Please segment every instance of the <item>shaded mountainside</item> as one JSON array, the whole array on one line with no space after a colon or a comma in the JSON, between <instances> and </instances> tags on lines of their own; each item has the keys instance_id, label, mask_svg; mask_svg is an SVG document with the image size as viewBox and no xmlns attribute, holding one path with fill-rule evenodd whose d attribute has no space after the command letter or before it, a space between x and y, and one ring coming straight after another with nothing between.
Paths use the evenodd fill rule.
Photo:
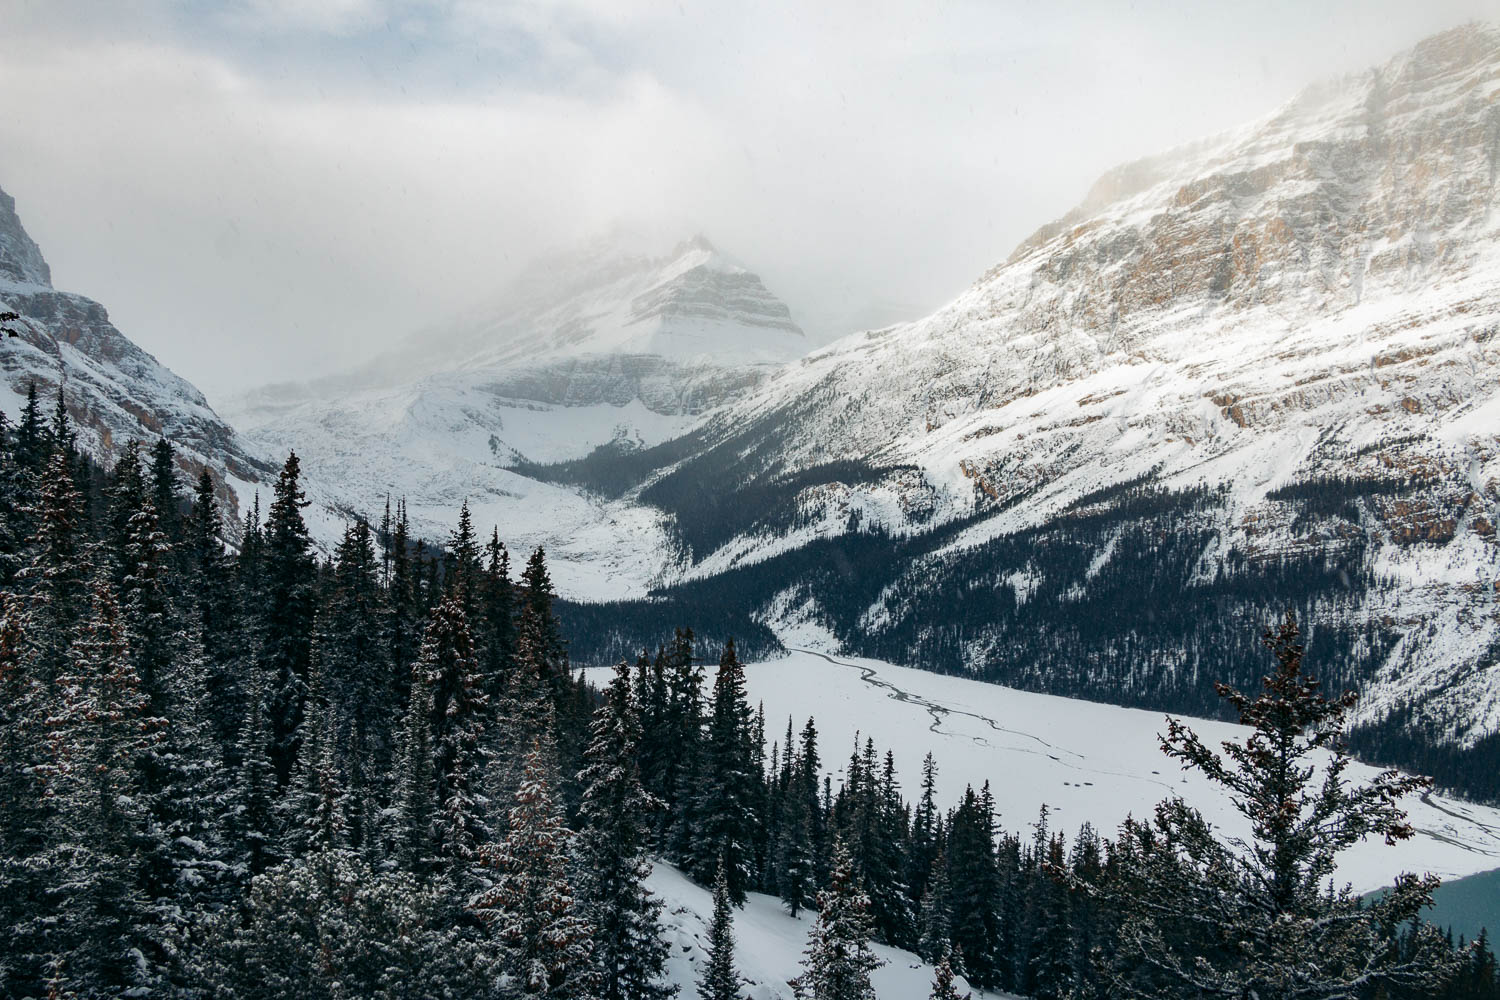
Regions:
<instances>
[{"instance_id":1,"label":"shaded mountainside","mask_svg":"<svg viewBox=\"0 0 1500 1000\"><path fill-rule=\"evenodd\" d=\"M1360 738L1367 753L1430 765L1449 786L1500 796L1468 751L1500 732L1500 544L1500 214L1494 212L1500 163L1500 30L1475 24L1431 38L1374 71L1314 87L1268 118L1194 146L1111 172L1076 211L1037 233L948 307L917 323L851 336L790 366L677 443L552 465L533 474L661 511L687 569L651 603L573 612L608 625L578 655L616 656L639 619L654 626L666 603L739 618L753 642L791 621L816 620L850 652L1047 691L1170 710L1211 711L1214 680L1252 686L1264 671L1254 629L1294 606L1309 624L1311 661L1331 685L1361 687Z\"/></svg>"},{"instance_id":2,"label":"shaded mountainside","mask_svg":"<svg viewBox=\"0 0 1500 1000\"><path fill-rule=\"evenodd\" d=\"M37 246L23 228L11 197L0 191L0 310L18 313L21 319L9 324L19 336L0 339L0 408L13 417L20 411L32 382L50 410L61 380L69 413L79 433L79 446L108 465L130 439L148 442L163 436L173 443L182 472L191 482L206 466L220 484L223 501L237 501L237 490L265 480L275 469L252 455L233 429L213 411L201 393L127 338L111 322L105 307L88 298L52 288L50 270Z\"/></svg>"}]
</instances>

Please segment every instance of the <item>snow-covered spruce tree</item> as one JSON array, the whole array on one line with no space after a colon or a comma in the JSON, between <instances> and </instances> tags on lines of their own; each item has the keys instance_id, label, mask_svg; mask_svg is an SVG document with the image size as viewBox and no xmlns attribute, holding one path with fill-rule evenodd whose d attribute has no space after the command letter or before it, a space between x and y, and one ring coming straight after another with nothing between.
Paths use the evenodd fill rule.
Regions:
<instances>
[{"instance_id":1,"label":"snow-covered spruce tree","mask_svg":"<svg viewBox=\"0 0 1500 1000\"><path fill-rule=\"evenodd\" d=\"M309 672L316 599L316 566L312 551L312 543L301 512L307 503L300 486L300 461L292 451L278 478L262 535L259 572L264 590L259 606L260 668L268 682L267 713L272 730L271 757L279 784L285 786L296 757Z\"/></svg>"},{"instance_id":2,"label":"snow-covered spruce tree","mask_svg":"<svg viewBox=\"0 0 1500 1000\"><path fill-rule=\"evenodd\" d=\"M753 835L759 820L753 805L759 774L753 762L751 714L747 701L744 673L731 638L726 644L717 673L704 745L702 766L693 808L690 871L701 882L707 884L720 865L724 865L731 899L736 906L742 906L753 879Z\"/></svg>"},{"instance_id":3,"label":"snow-covered spruce tree","mask_svg":"<svg viewBox=\"0 0 1500 1000\"><path fill-rule=\"evenodd\" d=\"M871 950L869 941L874 929L868 896L859 885L853 860L841 841L835 844L830 885L818 894L819 913L803 961L804 972L792 983L797 995L804 1000L876 1000L869 975L884 963Z\"/></svg>"},{"instance_id":4,"label":"snow-covered spruce tree","mask_svg":"<svg viewBox=\"0 0 1500 1000\"><path fill-rule=\"evenodd\" d=\"M57 677L58 704L47 720L49 759L42 771L51 808L46 848L37 863L44 873L47 951L67 959L59 969L62 989L91 997L150 987L161 973L143 958L150 919L140 887L140 834L146 821L139 791L138 761L155 744L164 721L149 715L149 703L132 663L121 615L108 576L100 572L93 585L89 616L69 654L69 666Z\"/></svg>"},{"instance_id":5,"label":"snow-covered spruce tree","mask_svg":"<svg viewBox=\"0 0 1500 1000\"><path fill-rule=\"evenodd\" d=\"M815 890L811 807L816 803L810 803L801 781L801 759L793 755L789 739L787 751L787 763L784 769L785 783L774 854L776 886L782 902L787 906L790 915L794 917L812 901Z\"/></svg>"},{"instance_id":6,"label":"snow-covered spruce tree","mask_svg":"<svg viewBox=\"0 0 1500 1000\"><path fill-rule=\"evenodd\" d=\"M918 953L925 961L934 962L951 952L950 894L946 854L940 849L932 864L932 870L926 881L926 890L921 904Z\"/></svg>"},{"instance_id":7,"label":"snow-covered spruce tree","mask_svg":"<svg viewBox=\"0 0 1500 1000\"><path fill-rule=\"evenodd\" d=\"M727 865L721 864L715 878L713 895L714 907L709 932L707 960L698 983L699 1000L739 1000L741 981L734 962L734 939L732 917L733 908L727 874Z\"/></svg>"},{"instance_id":8,"label":"snow-covered spruce tree","mask_svg":"<svg viewBox=\"0 0 1500 1000\"><path fill-rule=\"evenodd\" d=\"M998 987L1004 980L1008 957L1001 941L1000 892L994 840L994 821L987 795L976 794L969 786L950 820L946 846L947 860L949 933L952 944L962 952L965 973L971 984L983 989Z\"/></svg>"},{"instance_id":9,"label":"snow-covered spruce tree","mask_svg":"<svg viewBox=\"0 0 1500 1000\"><path fill-rule=\"evenodd\" d=\"M432 690L427 684L414 682L410 686L409 703L398 742L394 767L392 802L386 814L384 839L393 861L404 871L420 874L430 871L435 859L435 830L434 823L436 787L432 738Z\"/></svg>"},{"instance_id":10,"label":"snow-covered spruce tree","mask_svg":"<svg viewBox=\"0 0 1500 1000\"><path fill-rule=\"evenodd\" d=\"M380 591L372 531L364 520L359 520L347 528L334 554L333 571L324 609L317 618L318 648L324 682L331 701L343 709L341 725L347 729L345 769L352 773L384 774L390 769L393 721L398 719L402 705L394 701L386 646L386 613ZM363 843L362 817L352 814L354 843Z\"/></svg>"},{"instance_id":11,"label":"snow-covered spruce tree","mask_svg":"<svg viewBox=\"0 0 1500 1000\"><path fill-rule=\"evenodd\" d=\"M430 689L432 742L437 789L436 812L437 853L451 874L458 874L473 862L478 845L489 839L486 821L487 802L482 786L481 746L488 706L468 620L459 602L453 597L443 599L431 612L414 672L414 682Z\"/></svg>"},{"instance_id":12,"label":"snow-covered spruce tree","mask_svg":"<svg viewBox=\"0 0 1500 1000\"><path fill-rule=\"evenodd\" d=\"M0 952L0 996L23 996L38 993L45 949L44 927L38 917L43 911L41 890L43 884L33 860L45 845L47 814L38 778L40 766L44 763L45 708L44 689L33 675L34 661L27 657L22 623L25 614L21 597L0 591L0 936L7 944Z\"/></svg>"},{"instance_id":13,"label":"snow-covered spruce tree","mask_svg":"<svg viewBox=\"0 0 1500 1000\"><path fill-rule=\"evenodd\" d=\"M951 954L951 949L946 949L935 969L935 976L930 995L930 1000L970 1000L971 994L966 991L960 996L955 981L955 974Z\"/></svg>"},{"instance_id":14,"label":"snow-covered spruce tree","mask_svg":"<svg viewBox=\"0 0 1500 1000\"><path fill-rule=\"evenodd\" d=\"M607 690L605 703L596 711L580 779L584 787L579 814L584 827L577 840L586 915L594 929L594 952L601 976L597 994L604 1000L664 1000L676 991L662 980L669 946L663 938L660 923L662 903L644 884L652 869L646 853L650 834L649 814L662 806L643 791L636 762L638 731L628 665L620 663Z\"/></svg>"},{"instance_id":15,"label":"snow-covered spruce tree","mask_svg":"<svg viewBox=\"0 0 1500 1000\"><path fill-rule=\"evenodd\" d=\"M470 899L469 910L488 928L491 948L487 965L494 991L501 996L570 1000L593 996L596 978L591 945L592 927L580 911L568 878L570 834L553 794L547 750L538 738L527 753L522 781L509 815L509 831L500 843L483 845L479 856L491 885Z\"/></svg>"},{"instance_id":16,"label":"snow-covered spruce tree","mask_svg":"<svg viewBox=\"0 0 1500 1000\"><path fill-rule=\"evenodd\" d=\"M1302 670L1303 647L1292 615L1263 637L1277 664L1255 699L1221 684L1218 690L1253 731L1242 741L1225 741L1222 754L1209 748L1182 721L1170 719L1162 750L1226 789L1252 831L1249 840L1221 839L1198 811L1179 798L1160 803L1152 824L1129 824L1123 829L1118 874L1104 889L1122 917L1111 985L1113 995L1131 997L1292 997L1322 1000L1368 995L1383 985L1435 991L1468 956L1454 952L1436 929L1420 924L1410 945L1397 953L1393 934L1430 904L1436 878L1404 874L1381 896L1367 903L1333 883L1337 854L1372 834L1392 845L1414 834L1398 801L1430 783L1389 770L1360 785L1348 780L1342 721L1356 699L1351 692L1330 700Z\"/></svg>"},{"instance_id":17,"label":"snow-covered spruce tree","mask_svg":"<svg viewBox=\"0 0 1500 1000\"><path fill-rule=\"evenodd\" d=\"M481 620L483 689L490 700L491 712L495 713L511 682L515 666L516 644L514 612L515 601L513 584L510 579L510 556L498 534L498 529L492 529L492 536L485 549L486 559L484 571L479 582L479 604Z\"/></svg>"},{"instance_id":18,"label":"snow-covered spruce tree","mask_svg":"<svg viewBox=\"0 0 1500 1000\"><path fill-rule=\"evenodd\" d=\"M49 689L58 674L67 667L68 648L87 603L88 595L82 499L64 452L54 451L42 472L35 508L31 513L35 528L28 565L18 574L32 596L25 631L35 656L37 680Z\"/></svg>"},{"instance_id":19,"label":"snow-covered spruce tree","mask_svg":"<svg viewBox=\"0 0 1500 1000\"><path fill-rule=\"evenodd\" d=\"M193 610L204 653L208 697L204 711L211 732L221 746L230 752L246 714L246 659L239 624L239 610L233 580L232 560L226 555L221 538L221 514L212 477L205 468L197 481L190 515L184 528L183 559L186 594ZM229 752L224 762L231 765L238 762Z\"/></svg>"},{"instance_id":20,"label":"snow-covered spruce tree","mask_svg":"<svg viewBox=\"0 0 1500 1000\"><path fill-rule=\"evenodd\" d=\"M263 685L252 677L245 695L245 714L236 743L234 757L239 763L234 773L222 824L225 833L232 876L241 885L270 868L280 856L277 843L277 824L274 809L276 798L275 775L270 756L270 733L263 706L265 697Z\"/></svg>"}]
</instances>

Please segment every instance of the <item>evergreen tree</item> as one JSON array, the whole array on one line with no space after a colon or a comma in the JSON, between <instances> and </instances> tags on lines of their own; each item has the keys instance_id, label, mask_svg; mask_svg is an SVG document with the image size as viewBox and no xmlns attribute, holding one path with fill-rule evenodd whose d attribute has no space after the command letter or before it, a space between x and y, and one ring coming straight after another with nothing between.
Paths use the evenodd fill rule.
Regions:
<instances>
[{"instance_id":1,"label":"evergreen tree","mask_svg":"<svg viewBox=\"0 0 1500 1000\"><path fill-rule=\"evenodd\" d=\"M787 749L784 767L784 786L775 853L776 883L779 895L793 918L812 901L815 888L815 867L812 829L814 820L811 810L816 807L816 798L808 796L803 776L803 762L792 750L791 723L789 718Z\"/></svg>"},{"instance_id":2,"label":"evergreen tree","mask_svg":"<svg viewBox=\"0 0 1500 1000\"><path fill-rule=\"evenodd\" d=\"M40 472L49 456L46 441L46 433L39 402L36 382L32 379L28 384L26 402L22 410L16 433L16 455L18 464L25 470L32 472Z\"/></svg>"},{"instance_id":3,"label":"evergreen tree","mask_svg":"<svg viewBox=\"0 0 1500 1000\"><path fill-rule=\"evenodd\" d=\"M401 707L390 679L392 668L386 661L386 606L380 590L372 533L363 519L348 527L336 551L324 613L318 617L317 649L330 701L338 707L339 740L343 749L341 766L349 776L356 799L375 792L376 777L386 775L392 764L394 736L393 724ZM356 846L364 843L366 830L361 809L351 813L351 835Z\"/></svg>"},{"instance_id":4,"label":"evergreen tree","mask_svg":"<svg viewBox=\"0 0 1500 1000\"><path fill-rule=\"evenodd\" d=\"M734 957L735 944L732 919L733 907L727 872L728 864L721 864L715 877L713 894L714 906L709 933L707 960L698 983L699 1000L740 1000L740 976L735 968Z\"/></svg>"},{"instance_id":5,"label":"evergreen tree","mask_svg":"<svg viewBox=\"0 0 1500 1000\"><path fill-rule=\"evenodd\" d=\"M67 651L86 604L85 536L80 495L64 455L58 452L47 460L33 518L36 527L29 564L20 575L31 593L32 606L24 629L36 654L38 681L48 689L66 664Z\"/></svg>"},{"instance_id":6,"label":"evergreen tree","mask_svg":"<svg viewBox=\"0 0 1500 1000\"><path fill-rule=\"evenodd\" d=\"M150 499L158 519L158 525L170 546L177 547L184 541L181 503L174 450L167 438L159 438L152 447L150 471Z\"/></svg>"},{"instance_id":7,"label":"evergreen tree","mask_svg":"<svg viewBox=\"0 0 1500 1000\"><path fill-rule=\"evenodd\" d=\"M951 895L946 855L940 850L932 865L921 907L918 953L925 961L934 962L952 952L951 907Z\"/></svg>"},{"instance_id":8,"label":"evergreen tree","mask_svg":"<svg viewBox=\"0 0 1500 1000\"><path fill-rule=\"evenodd\" d=\"M137 838L145 823L135 763L152 748L165 721L149 715L148 701L132 663L118 605L107 578L101 576L93 585L89 618L71 651L69 668L57 678L60 697L57 709L48 720L50 759L43 771L51 807L49 843L40 863L48 880L48 951L67 958L60 972L63 989L85 995L150 988L161 972L137 957L146 947L147 904L139 889L140 863Z\"/></svg>"},{"instance_id":9,"label":"evergreen tree","mask_svg":"<svg viewBox=\"0 0 1500 1000\"><path fill-rule=\"evenodd\" d=\"M392 857L403 870L419 874L425 872L435 860L435 827L434 818L436 794L432 726L433 707L431 687L424 683L412 683L410 687L409 702L397 750L393 796L388 835Z\"/></svg>"},{"instance_id":10,"label":"evergreen tree","mask_svg":"<svg viewBox=\"0 0 1500 1000\"><path fill-rule=\"evenodd\" d=\"M429 687L431 700L430 724L437 789L437 848L439 856L456 872L474 861L477 846L488 839L485 817L486 800L481 782L483 762L479 753L487 707L467 619L457 599L447 598L434 608L424 634L421 651L415 669L416 681Z\"/></svg>"},{"instance_id":11,"label":"evergreen tree","mask_svg":"<svg viewBox=\"0 0 1500 1000\"><path fill-rule=\"evenodd\" d=\"M278 833L274 810L276 788L274 767L270 757L271 733L264 709L265 696L263 685L253 680L245 696L245 717L242 721L234 757L239 762L230 793L223 826L226 831L233 875L242 884L268 870L279 857L276 841Z\"/></svg>"},{"instance_id":12,"label":"evergreen tree","mask_svg":"<svg viewBox=\"0 0 1500 1000\"><path fill-rule=\"evenodd\" d=\"M593 929L579 911L567 875L570 836L548 779L546 756L540 740L535 740L527 754L524 776L509 817L509 832L500 843L483 847L481 857L492 876L492 884L474 897L468 908L486 925L497 948L491 963L493 975L512 995L567 1000L591 996L595 977L590 937Z\"/></svg>"},{"instance_id":13,"label":"evergreen tree","mask_svg":"<svg viewBox=\"0 0 1500 1000\"><path fill-rule=\"evenodd\" d=\"M760 775L753 761L751 717L745 694L745 676L732 639L726 643L714 685L711 712L705 737L700 783L694 804L691 871L701 881L706 883L717 866L724 866L731 900L737 906L743 905L753 878L753 835L758 822L753 800Z\"/></svg>"},{"instance_id":14,"label":"evergreen tree","mask_svg":"<svg viewBox=\"0 0 1500 1000\"><path fill-rule=\"evenodd\" d=\"M498 708L499 702L511 685L516 651L514 588L510 579L510 563L508 551L500 541L497 528L486 546L486 564L481 578L479 599L483 636L484 689L494 707Z\"/></svg>"},{"instance_id":15,"label":"evergreen tree","mask_svg":"<svg viewBox=\"0 0 1500 1000\"><path fill-rule=\"evenodd\" d=\"M263 536L263 550L260 555L264 591L261 632L261 671L269 679L268 704L272 738L270 753L280 786L288 781L300 741L300 728L308 681L316 599L316 566L311 553L311 540L301 513L307 503L300 487L300 461L292 451L278 477Z\"/></svg>"},{"instance_id":16,"label":"evergreen tree","mask_svg":"<svg viewBox=\"0 0 1500 1000\"><path fill-rule=\"evenodd\" d=\"M41 975L46 949L44 911L43 880L39 878L36 857L47 846L48 814L37 778L45 762L44 747L46 704L44 689L32 672L33 663L27 656L22 622L25 616L20 597L0 591L0 937L8 943L0 952L0 996L27 996L41 991Z\"/></svg>"},{"instance_id":17,"label":"evergreen tree","mask_svg":"<svg viewBox=\"0 0 1500 1000\"><path fill-rule=\"evenodd\" d=\"M244 675L245 665L232 567L221 540L221 514L213 481L206 468L197 482L190 514L184 529L183 562L188 599L194 613L203 650L208 698L204 710L211 730L220 747L231 748L246 711ZM235 763L232 754L225 753L225 764Z\"/></svg>"},{"instance_id":18,"label":"evergreen tree","mask_svg":"<svg viewBox=\"0 0 1500 1000\"><path fill-rule=\"evenodd\" d=\"M966 990L961 996L955 984L955 976L950 954L945 952L935 968L935 977L930 996L930 1000L970 1000L971 995Z\"/></svg>"},{"instance_id":19,"label":"evergreen tree","mask_svg":"<svg viewBox=\"0 0 1500 1000\"><path fill-rule=\"evenodd\" d=\"M1001 946L998 907L999 897L992 819L984 800L969 787L948 824L947 865L950 931L955 948L962 953L965 973L972 984L983 989L996 987L1009 978Z\"/></svg>"},{"instance_id":20,"label":"evergreen tree","mask_svg":"<svg viewBox=\"0 0 1500 1000\"><path fill-rule=\"evenodd\" d=\"M1189 992L1200 997L1292 996L1323 998L1345 997L1380 984L1436 991L1463 961L1432 927L1421 928L1403 955L1390 947L1388 932L1419 916L1438 880L1402 874L1385 894L1365 903L1348 888L1334 892L1329 886L1339 852L1373 834L1395 844L1414 833L1398 803L1403 796L1428 786L1427 780L1385 771L1364 784L1351 784L1341 736L1343 717L1356 701L1352 692L1329 700L1302 670L1303 648L1291 614L1263 637L1277 664L1255 699L1223 684L1219 690L1252 731L1243 741L1225 742L1222 754L1209 748L1180 720L1170 719L1162 750L1230 791L1232 803L1248 822L1252 836L1242 849L1219 838L1199 812L1178 798L1159 804L1153 825L1127 825L1121 836L1130 842L1121 874L1108 891L1124 916L1111 986L1120 996L1177 997Z\"/></svg>"},{"instance_id":21,"label":"evergreen tree","mask_svg":"<svg viewBox=\"0 0 1500 1000\"><path fill-rule=\"evenodd\" d=\"M876 1000L870 978L871 973L884 963L871 951L869 941L874 929L869 912L869 898L858 884L855 866L849 853L840 843L835 845L832 873L829 884L818 896L819 912L803 961L804 972L793 984L798 996L810 1000Z\"/></svg>"},{"instance_id":22,"label":"evergreen tree","mask_svg":"<svg viewBox=\"0 0 1500 1000\"><path fill-rule=\"evenodd\" d=\"M595 959L601 971L600 1000L664 1000L676 991L662 982L668 950L659 922L663 904L644 884L652 869L647 856L650 828L646 817L661 804L649 798L642 787L635 760L638 732L627 664L619 664L602 706L595 713L581 778L584 788L579 813L584 826L578 841L587 917L594 928Z\"/></svg>"},{"instance_id":23,"label":"evergreen tree","mask_svg":"<svg viewBox=\"0 0 1500 1000\"><path fill-rule=\"evenodd\" d=\"M449 566L445 575L448 595L454 597L470 618L476 618L479 610L479 581L482 573L478 544L466 498L461 504L457 525L449 540Z\"/></svg>"}]
</instances>

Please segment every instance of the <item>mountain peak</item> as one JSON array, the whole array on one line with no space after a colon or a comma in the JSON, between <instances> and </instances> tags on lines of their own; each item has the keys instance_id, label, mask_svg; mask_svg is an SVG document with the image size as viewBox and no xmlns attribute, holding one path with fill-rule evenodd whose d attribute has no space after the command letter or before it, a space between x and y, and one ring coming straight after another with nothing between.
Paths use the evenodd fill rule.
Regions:
<instances>
[{"instance_id":1,"label":"mountain peak","mask_svg":"<svg viewBox=\"0 0 1500 1000\"><path fill-rule=\"evenodd\" d=\"M37 245L25 230L15 210L15 200L7 193L0 189L0 278L6 278L21 284L51 287L50 269Z\"/></svg>"}]
</instances>

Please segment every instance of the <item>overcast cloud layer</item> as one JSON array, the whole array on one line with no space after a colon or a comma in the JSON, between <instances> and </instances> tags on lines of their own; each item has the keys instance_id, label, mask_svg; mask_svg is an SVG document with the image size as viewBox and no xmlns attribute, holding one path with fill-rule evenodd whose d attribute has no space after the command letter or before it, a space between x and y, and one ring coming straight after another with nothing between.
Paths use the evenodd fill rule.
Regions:
<instances>
[{"instance_id":1,"label":"overcast cloud layer","mask_svg":"<svg viewBox=\"0 0 1500 1000\"><path fill-rule=\"evenodd\" d=\"M1313 80L1373 66L1428 34L1488 13L1489 4L1462 1L1233 4L1090 4L646 3L635 0L493 3L476 0L97 0L4 0L0 15L0 179L52 265L56 285L102 300L122 330L213 397L261 383L331 372L494 293L532 256L588 238L623 220L682 235L700 232L760 273L818 338L925 312L952 297L1035 228L1067 210L1105 168L1266 114Z\"/></svg>"}]
</instances>

